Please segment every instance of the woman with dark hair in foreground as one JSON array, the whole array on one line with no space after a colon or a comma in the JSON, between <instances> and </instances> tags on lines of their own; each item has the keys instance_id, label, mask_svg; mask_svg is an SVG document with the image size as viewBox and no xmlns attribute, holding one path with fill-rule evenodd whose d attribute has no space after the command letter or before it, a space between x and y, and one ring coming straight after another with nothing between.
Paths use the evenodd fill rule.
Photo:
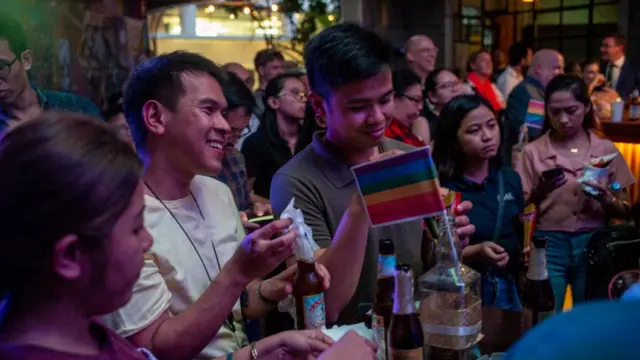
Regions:
<instances>
[{"instance_id":1,"label":"woman with dark hair in foreground","mask_svg":"<svg viewBox=\"0 0 640 360\"><path fill-rule=\"evenodd\" d=\"M152 239L144 226L143 218L144 204L141 177L142 165L134 150L104 123L81 115L46 113L39 118L18 124L4 135L0 142L0 216L0 360L30 359L99 360L106 359L135 360L154 359L150 352L138 349L93 319L97 316L111 312L125 305L131 299L133 286L140 275L146 253L152 245ZM267 338L227 356L227 359L242 360L256 358L252 353L258 352L261 359L306 359L309 354L320 354L333 342L319 330L286 332ZM262 240L271 227L265 227L246 237L232 258L251 257L258 261L284 245L282 239ZM354 334L349 334L334 347L321 355L320 359L339 359L347 351L374 356L375 345Z\"/></svg>"}]
</instances>

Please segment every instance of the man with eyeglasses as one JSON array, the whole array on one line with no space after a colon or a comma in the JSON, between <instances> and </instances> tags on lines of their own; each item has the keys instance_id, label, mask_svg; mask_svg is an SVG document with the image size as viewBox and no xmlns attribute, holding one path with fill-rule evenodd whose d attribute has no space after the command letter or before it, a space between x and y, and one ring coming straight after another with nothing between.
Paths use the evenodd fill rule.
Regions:
<instances>
[{"instance_id":1,"label":"man with eyeglasses","mask_svg":"<svg viewBox=\"0 0 640 360\"><path fill-rule=\"evenodd\" d=\"M255 98L251 106L252 112L249 117L248 124L240 133L235 132L231 135L240 135L235 137L235 149L240 150L245 139L251 134L257 131L260 122L254 111L257 105ZM247 86L249 90L252 90L255 84L254 78L254 74L238 63L231 62L223 65L222 69L234 74Z\"/></svg>"},{"instance_id":2,"label":"man with eyeglasses","mask_svg":"<svg viewBox=\"0 0 640 360\"><path fill-rule=\"evenodd\" d=\"M100 111L90 100L73 94L42 90L31 86L27 73L33 65L33 56L28 47L24 30L19 22L7 14L0 14L0 133L12 122L24 120L38 116L43 110L59 110L76 112L100 118Z\"/></svg>"}]
</instances>

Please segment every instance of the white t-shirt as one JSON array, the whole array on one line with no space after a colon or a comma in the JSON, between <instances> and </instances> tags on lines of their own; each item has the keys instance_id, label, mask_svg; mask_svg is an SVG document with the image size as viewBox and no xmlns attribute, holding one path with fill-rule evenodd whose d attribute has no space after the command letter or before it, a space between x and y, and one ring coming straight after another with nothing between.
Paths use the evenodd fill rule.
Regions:
<instances>
[{"instance_id":1,"label":"white t-shirt","mask_svg":"<svg viewBox=\"0 0 640 360\"><path fill-rule=\"evenodd\" d=\"M176 201L163 201L191 237L193 246L178 224L160 201L153 197L145 195L145 225L155 241L146 257L145 264L140 277L134 287L132 299L126 306L104 317L105 323L123 337L128 337L146 328L157 319L167 310L173 315L180 314L195 302L209 286L210 280L204 267L203 261L212 279L219 273L218 258L221 267L229 260L245 235L232 195L228 187L217 180L202 176L196 176L191 184L190 189L202 211L205 221L200 214L194 200L191 196ZM229 354L248 343L243 328L240 305L239 300L233 308L235 335L226 323L197 359L209 359Z\"/></svg>"}]
</instances>

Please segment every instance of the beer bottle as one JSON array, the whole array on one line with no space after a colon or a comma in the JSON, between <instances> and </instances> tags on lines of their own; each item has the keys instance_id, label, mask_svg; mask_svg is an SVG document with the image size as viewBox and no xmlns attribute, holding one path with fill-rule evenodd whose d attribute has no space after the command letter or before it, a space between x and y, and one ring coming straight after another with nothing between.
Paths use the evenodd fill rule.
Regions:
<instances>
[{"instance_id":1,"label":"beer bottle","mask_svg":"<svg viewBox=\"0 0 640 360\"><path fill-rule=\"evenodd\" d=\"M400 264L396 266L395 277L395 289L394 296L393 311L387 336L388 338L388 348L389 360L423 360L423 333L415 305L414 299L413 272L410 265L404 264Z\"/></svg>"},{"instance_id":2,"label":"beer bottle","mask_svg":"<svg viewBox=\"0 0 640 360\"><path fill-rule=\"evenodd\" d=\"M634 89L628 100L629 108L629 120L635 121L640 119L640 93L638 89Z\"/></svg>"},{"instance_id":3,"label":"beer bottle","mask_svg":"<svg viewBox=\"0 0 640 360\"><path fill-rule=\"evenodd\" d=\"M297 263L298 269L293 285L293 293L296 305L296 329L300 330L318 328L322 327L326 325L324 291L323 286L315 270L315 262L298 259Z\"/></svg>"},{"instance_id":4,"label":"beer bottle","mask_svg":"<svg viewBox=\"0 0 640 360\"><path fill-rule=\"evenodd\" d=\"M374 299L372 313L372 320L373 340L377 343L378 347L377 360L385 360L388 358L386 346L386 333L389 328L393 304L394 274L396 263L396 258L392 239L381 239L379 242L378 271L377 291Z\"/></svg>"},{"instance_id":5,"label":"beer bottle","mask_svg":"<svg viewBox=\"0 0 640 360\"><path fill-rule=\"evenodd\" d=\"M546 237L534 236L532 240L532 245L529 260L529 266L527 274L527 278L522 296L522 300L523 310L522 315L523 328L525 331L538 324L538 323L554 314L555 306L554 296L547 269L546 252Z\"/></svg>"}]
</instances>

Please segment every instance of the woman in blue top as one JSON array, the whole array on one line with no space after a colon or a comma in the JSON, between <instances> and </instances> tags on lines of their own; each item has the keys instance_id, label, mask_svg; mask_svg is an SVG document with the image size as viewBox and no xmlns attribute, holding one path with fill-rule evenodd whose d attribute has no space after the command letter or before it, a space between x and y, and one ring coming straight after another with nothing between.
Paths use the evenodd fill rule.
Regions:
<instances>
[{"instance_id":1,"label":"woman in blue top","mask_svg":"<svg viewBox=\"0 0 640 360\"><path fill-rule=\"evenodd\" d=\"M434 160L437 165L442 186L462 194L462 200L472 201L474 206L469 214L470 222L476 226L476 233L471 237L469 245L462 250L462 259L482 274L482 295L483 305L517 310L521 308L516 285L516 279L520 249L520 237L512 220L524 210L524 200L522 186L519 175L511 169L503 166L501 158L501 134L500 123L490 104L478 95L463 95L454 98L444 107L440 114L443 119L438 137L434 141Z\"/></svg>"}]
</instances>

